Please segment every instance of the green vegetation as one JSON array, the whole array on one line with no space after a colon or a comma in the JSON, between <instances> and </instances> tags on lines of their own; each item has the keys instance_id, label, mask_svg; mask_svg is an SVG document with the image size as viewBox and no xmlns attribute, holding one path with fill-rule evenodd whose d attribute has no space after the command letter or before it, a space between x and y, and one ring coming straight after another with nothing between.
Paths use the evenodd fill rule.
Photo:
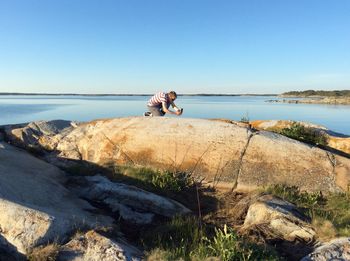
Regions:
<instances>
[{"instance_id":1,"label":"green vegetation","mask_svg":"<svg viewBox=\"0 0 350 261\"><path fill-rule=\"evenodd\" d=\"M148 249L148 260L204 260L210 257L215 257L222 261L237 260L278 260L277 255L273 251L265 249L263 247L249 243L245 239L238 236L233 230L226 227L226 224L223 229L213 228L200 224L198 220L194 217L175 217L171 221L148 232L143 234L142 240L146 249Z\"/></svg>"},{"instance_id":2,"label":"green vegetation","mask_svg":"<svg viewBox=\"0 0 350 261\"><path fill-rule=\"evenodd\" d=\"M190 188L195 184L190 174L183 172L176 172L155 170L150 168L130 166L116 166L118 167L113 167L114 171L114 178L118 180L119 179L124 179L122 177L131 178L137 183L142 183L141 186L157 192L164 192L169 193L180 192Z\"/></svg>"},{"instance_id":3,"label":"green vegetation","mask_svg":"<svg viewBox=\"0 0 350 261\"><path fill-rule=\"evenodd\" d=\"M303 97L316 96L322 96L326 97L330 96L335 97L339 97L343 96L346 97L350 97L350 90L337 90L331 91L311 90L307 90L305 91L292 91L283 93L282 95L287 96Z\"/></svg>"},{"instance_id":4,"label":"green vegetation","mask_svg":"<svg viewBox=\"0 0 350 261\"><path fill-rule=\"evenodd\" d=\"M150 191L167 195L179 192L184 191L194 186L194 181L190 174L183 172L176 172L155 170L150 168L134 166L116 166L113 164L103 167L93 164L85 163L77 164L64 168L65 171L73 175L80 175L87 176L100 174L106 176L114 181L123 182L130 185L134 185Z\"/></svg>"},{"instance_id":5,"label":"green vegetation","mask_svg":"<svg viewBox=\"0 0 350 261\"><path fill-rule=\"evenodd\" d=\"M350 193L335 193L325 196L320 192L312 193L302 192L295 186L290 187L283 185L275 185L275 186L267 188L267 192L280 197L285 200L294 204L303 210L305 214L312 218L314 224L328 224L329 229L328 231L323 231L324 234L329 233L329 230L334 230L331 234L335 234L335 236L350 236Z\"/></svg>"},{"instance_id":6,"label":"green vegetation","mask_svg":"<svg viewBox=\"0 0 350 261\"><path fill-rule=\"evenodd\" d=\"M299 123L293 123L291 127L282 129L280 132L282 135L307 143L315 145L321 145L326 146L327 144L327 137L323 134L314 130L306 128L302 125Z\"/></svg>"}]
</instances>

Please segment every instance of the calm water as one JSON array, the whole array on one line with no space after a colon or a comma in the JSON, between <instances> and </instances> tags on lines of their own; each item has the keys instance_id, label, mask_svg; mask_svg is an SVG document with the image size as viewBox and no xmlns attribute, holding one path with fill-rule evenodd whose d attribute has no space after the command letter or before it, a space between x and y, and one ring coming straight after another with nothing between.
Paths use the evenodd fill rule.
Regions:
<instances>
[{"instance_id":1,"label":"calm water","mask_svg":"<svg viewBox=\"0 0 350 261\"><path fill-rule=\"evenodd\" d=\"M243 117L247 117L251 120L262 119L280 119L304 121L322 125L334 131L346 134L350 134L350 106L340 105L289 104L277 103L267 103L266 100L277 98L275 97L241 96L225 97L215 96L217 97L199 96L194 97L186 96L179 96L176 102L178 106L184 108L184 113L182 117L201 118L225 118L235 120L239 120ZM103 118L133 116L141 116L146 109L146 104L149 98L144 96L110 96L106 97L80 96L0 96L0 125L26 122L40 120L64 119L68 120L87 121L94 119Z\"/></svg>"}]
</instances>

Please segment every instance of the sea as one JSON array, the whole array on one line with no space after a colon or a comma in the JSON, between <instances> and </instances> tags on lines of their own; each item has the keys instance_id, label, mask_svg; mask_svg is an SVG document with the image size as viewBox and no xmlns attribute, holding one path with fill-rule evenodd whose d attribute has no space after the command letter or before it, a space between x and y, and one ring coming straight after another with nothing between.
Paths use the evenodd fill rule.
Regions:
<instances>
[{"instance_id":1,"label":"sea","mask_svg":"<svg viewBox=\"0 0 350 261\"><path fill-rule=\"evenodd\" d=\"M185 113L180 117L191 118L220 118L238 121L242 119L257 120L291 120L308 122L324 126L332 131L347 135L350 135L350 105L302 104L267 102L269 100L279 99L275 96L199 96L179 96L175 102L177 106L183 108ZM41 120L49 120L60 119L78 121L82 122L96 119L135 116L142 116L147 109L146 104L151 96L138 95L106 96L52 95L0 95L0 125L22 123ZM172 115L168 117L178 117Z\"/></svg>"}]
</instances>

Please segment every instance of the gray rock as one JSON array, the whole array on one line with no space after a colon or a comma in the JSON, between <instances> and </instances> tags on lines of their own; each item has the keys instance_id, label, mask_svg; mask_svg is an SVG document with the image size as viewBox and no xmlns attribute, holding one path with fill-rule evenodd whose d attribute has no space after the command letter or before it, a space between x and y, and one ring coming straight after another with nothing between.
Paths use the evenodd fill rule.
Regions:
<instances>
[{"instance_id":1,"label":"gray rock","mask_svg":"<svg viewBox=\"0 0 350 261\"><path fill-rule=\"evenodd\" d=\"M263 225L268 235L277 237L291 242L297 239L307 242L313 241L316 233L307 221L306 217L303 216L293 204L269 195L266 195L261 197L255 202L250 205L242 229L247 230Z\"/></svg>"},{"instance_id":2,"label":"gray rock","mask_svg":"<svg viewBox=\"0 0 350 261\"><path fill-rule=\"evenodd\" d=\"M6 136L10 142L18 146L26 148L34 148L40 150L46 149L47 150L53 150L57 145L60 139L66 135L77 126L77 123L71 121L59 120L54 120L50 121L42 121L32 122L26 125L15 125L13 126L9 125L5 127Z\"/></svg>"},{"instance_id":3,"label":"gray rock","mask_svg":"<svg viewBox=\"0 0 350 261\"><path fill-rule=\"evenodd\" d=\"M102 176L92 176L85 178L87 182L84 186L76 188L75 191L82 197L91 200L103 202L103 203L108 205L113 211L118 212L125 220L139 224L147 224L152 222L154 214L168 217L172 217L176 215L182 215L189 214L191 211L178 202L146 191L133 186L109 181L108 179Z\"/></svg>"},{"instance_id":4,"label":"gray rock","mask_svg":"<svg viewBox=\"0 0 350 261\"><path fill-rule=\"evenodd\" d=\"M94 231L90 231L83 235L76 235L72 240L62 247L60 252L57 258L58 261L86 261L84 260L93 261L141 261L142 259L142 252L135 247L125 242L112 240L105 237Z\"/></svg>"},{"instance_id":5,"label":"gray rock","mask_svg":"<svg viewBox=\"0 0 350 261\"><path fill-rule=\"evenodd\" d=\"M331 261L329 260L336 261L346 261L350 260L350 238L337 238L315 249L313 252L301 259L301 261Z\"/></svg>"},{"instance_id":6,"label":"gray rock","mask_svg":"<svg viewBox=\"0 0 350 261\"><path fill-rule=\"evenodd\" d=\"M0 236L2 236L11 244L17 248L19 252L25 253L35 246L55 240L62 240L74 230L76 229L89 227L93 228L97 225L103 225L108 226L112 224L112 220L109 218L95 215L87 211L95 209L90 204L85 201L78 198L70 192L62 185L66 180L65 173L60 170L56 167L36 158L24 151L17 148L13 147L6 143L0 143Z\"/></svg>"}]
</instances>

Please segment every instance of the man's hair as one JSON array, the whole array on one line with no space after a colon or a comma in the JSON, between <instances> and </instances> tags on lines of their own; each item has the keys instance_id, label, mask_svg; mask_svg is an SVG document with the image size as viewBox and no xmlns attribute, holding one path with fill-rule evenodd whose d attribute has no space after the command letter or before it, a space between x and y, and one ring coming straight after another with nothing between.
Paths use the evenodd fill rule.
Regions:
<instances>
[{"instance_id":1,"label":"man's hair","mask_svg":"<svg viewBox=\"0 0 350 261\"><path fill-rule=\"evenodd\" d=\"M169 96L176 98L177 98L177 95L175 91L170 91L169 94Z\"/></svg>"}]
</instances>

